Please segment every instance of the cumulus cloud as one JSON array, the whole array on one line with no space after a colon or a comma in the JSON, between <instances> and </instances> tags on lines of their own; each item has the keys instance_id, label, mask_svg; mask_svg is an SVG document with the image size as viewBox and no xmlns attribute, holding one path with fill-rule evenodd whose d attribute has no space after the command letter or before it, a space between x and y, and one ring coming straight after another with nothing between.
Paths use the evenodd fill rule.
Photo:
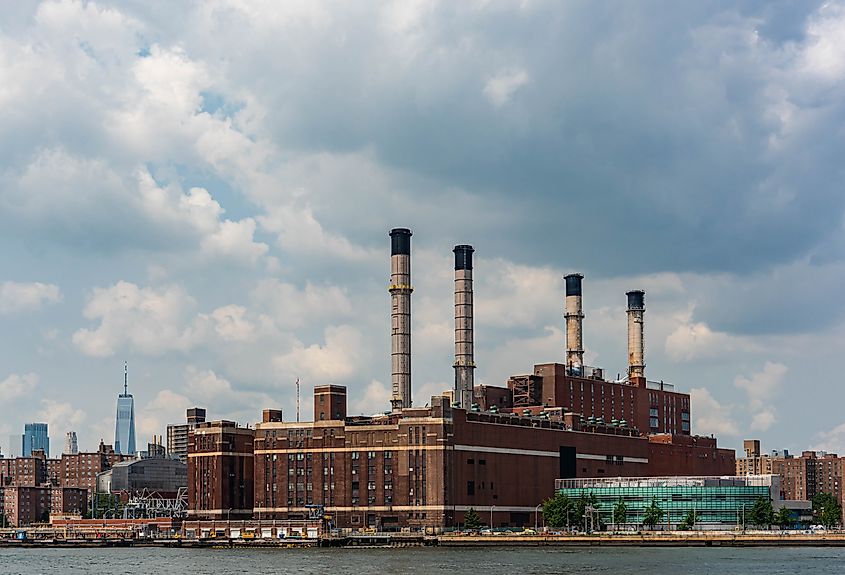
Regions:
<instances>
[{"instance_id":1,"label":"cumulus cloud","mask_svg":"<svg viewBox=\"0 0 845 575\"><path fill-rule=\"evenodd\" d=\"M33 393L39 382L39 377L33 373L23 374L25 375L12 374L0 382L0 402L8 403L16 399Z\"/></svg>"},{"instance_id":2,"label":"cumulus cloud","mask_svg":"<svg viewBox=\"0 0 845 575\"><path fill-rule=\"evenodd\" d=\"M129 282L121 281L111 287L94 289L83 312L86 319L99 321L99 325L93 329L84 328L76 331L73 336L73 342L86 355L97 357L109 357L124 345L136 351L148 355L157 355L170 351L187 351L196 345L204 336L207 327L202 318L191 317L197 302L177 285L158 289L141 287Z\"/></svg>"},{"instance_id":3,"label":"cumulus cloud","mask_svg":"<svg viewBox=\"0 0 845 575\"><path fill-rule=\"evenodd\" d=\"M765 362L762 371L757 372L748 377L742 376L736 377L734 381L735 386L745 391L748 398L748 407L752 415L751 429L757 431L766 431L777 421L776 410L773 405L782 382L788 370L787 366L774 362Z\"/></svg>"},{"instance_id":4,"label":"cumulus cloud","mask_svg":"<svg viewBox=\"0 0 845 575\"><path fill-rule=\"evenodd\" d=\"M37 310L46 304L57 303L62 300L62 295L58 286L51 284L46 284L38 282L30 283L20 283L7 281L0 283L0 314L9 314L17 312Z\"/></svg>"},{"instance_id":5,"label":"cumulus cloud","mask_svg":"<svg viewBox=\"0 0 845 575\"><path fill-rule=\"evenodd\" d=\"M721 403L715 399L707 388L692 388L690 391L693 422L692 428L694 433L698 434L736 437L740 434L734 413L734 406Z\"/></svg>"},{"instance_id":6,"label":"cumulus cloud","mask_svg":"<svg viewBox=\"0 0 845 575\"><path fill-rule=\"evenodd\" d=\"M58 401L51 399L43 399L41 402L41 410L37 413L38 420L47 423L49 432L55 443L57 437L60 441L64 439L65 432L78 429L85 421L87 416L85 411L72 405L71 403ZM53 453L57 452L61 444L53 443Z\"/></svg>"},{"instance_id":7,"label":"cumulus cloud","mask_svg":"<svg viewBox=\"0 0 845 575\"><path fill-rule=\"evenodd\" d=\"M326 327L324 335L324 345L314 344L307 346L298 342L291 351L273 358L273 363L278 373L287 375L288 381L298 377L313 384L339 382L347 380L354 375L359 367L366 364L369 354L368 350L363 346L363 337L359 330L351 326L342 325Z\"/></svg>"}]
</instances>

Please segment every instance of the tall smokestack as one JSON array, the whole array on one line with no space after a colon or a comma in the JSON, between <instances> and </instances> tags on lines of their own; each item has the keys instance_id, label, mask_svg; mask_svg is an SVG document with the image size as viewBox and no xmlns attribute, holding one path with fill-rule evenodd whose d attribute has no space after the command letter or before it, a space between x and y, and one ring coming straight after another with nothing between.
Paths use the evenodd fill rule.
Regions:
<instances>
[{"instance_id":1,"label":"tall smokestack","mask_svg":"<svg viewBox=\"0 0 845 575\"><path fill-rule=\"evenodd\" d=\"M391 406L394 412L412 406L411 386L411 294L413 290L410 276L411 272L410 263L411 230L404 228L395 228L390 231L391 243L391 276L389 289L392 305L391 322L392 386Z\"/></svg>"},{"instance_id":2,"label":"tall smokestack","mask_svg":"<svg viewBox=\"0 0 845 575\"><path fill-rule=\"evenodd\" d=\"M644 314L645 310L644 299L644 291L640 290L626 292L627 300L628 332L628 371L629 379L645 377L644 372L645 367L644 358Z\"/></svg>"},{"instance_id":3,"label":"tall smokestack","mask_svg":"<svg viewBox=\"0 0 845 575\"><path fill-rule=\"evenodd\" d=\"M566 289L565 308L566 332L566 363L568 367L581 367L583 363L582 321L584 317L582 306L582 282L583 276L579 274L570 274L564 277Z\"/></svg>"},{"instance_id":4,"label":"tall smokestack","mask_svg":"<svg viewBox=\"0 0 845 575\"><path fill-rule=\"evenodd\" d=\"M456 245L453 251L455 255L455 336L455 401L459 403L462 408L469 410L473 401L474 373L475 366L474 359L473 302L472 255L475 249L469 245Z\"/></svg>"}]
</instances>

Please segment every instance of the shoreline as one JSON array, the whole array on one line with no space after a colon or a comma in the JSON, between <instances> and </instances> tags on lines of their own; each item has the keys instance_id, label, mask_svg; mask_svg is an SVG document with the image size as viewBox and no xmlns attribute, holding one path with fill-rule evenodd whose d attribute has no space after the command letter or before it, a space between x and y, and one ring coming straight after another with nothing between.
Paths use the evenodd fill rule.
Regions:
<instances>
[{"instance_id":1,"label":"shoreline","mask_svg":"<svg viewBox=\"0 0 845 575\"><path fill-rule=\"evenodd\" d=\"M538 535L534 536L418 535L382 534L339 537L325 537L318 539L175 539L112 538L90 539L30 539L24 540L0 539L0 548L99 548L122 547L160 547L194 549L303 548L327 547L352 548L446 547L450 548L465 547L629 547L845 547L845 533L805 534L781 534L720 532L716 533L701 532L695 533L560 535Z\"/></svg>"}]
</instances>

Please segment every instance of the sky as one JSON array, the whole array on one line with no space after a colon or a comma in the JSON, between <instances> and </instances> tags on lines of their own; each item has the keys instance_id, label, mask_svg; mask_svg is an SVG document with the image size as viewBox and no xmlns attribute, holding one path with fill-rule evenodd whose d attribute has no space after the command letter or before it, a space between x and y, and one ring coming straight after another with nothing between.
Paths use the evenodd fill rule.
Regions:
<instances>
[{"instance_id":1,"label":"sky","mask_svg":"<svg viewBox=\"0 0 845 575\"><path fill-rule=\"evenodd\" d=\"M5 453L25 422L48 421L54 454L60 451L65 431L76 430L83 451L113 441L116 395L122 390L124 361L135 402L139 446L185 418L185 408L203 405L211 418L255 423L263 408L283 408L286 420L296 419L296 378L302 382L302 418L310 419L312 386L331 383L349 386L349 413L377 413L389 409L389 229L413 229L413 399L418 406L453 385L453 245L475 246L476 383L503 386L509 376L564 357L562 275L583 272L586 361L614 375L627 369L625 291L646 290L646 375L692 395L693 432L717 435L721 446L740 448L743 438L761 438L764 449L845 451L845 385L840 381L845 343L845 3L802 1L673 2L499 1L291 2L231 0L102 2L0 0L0 444Z\"/></svg>"}]
</instances>

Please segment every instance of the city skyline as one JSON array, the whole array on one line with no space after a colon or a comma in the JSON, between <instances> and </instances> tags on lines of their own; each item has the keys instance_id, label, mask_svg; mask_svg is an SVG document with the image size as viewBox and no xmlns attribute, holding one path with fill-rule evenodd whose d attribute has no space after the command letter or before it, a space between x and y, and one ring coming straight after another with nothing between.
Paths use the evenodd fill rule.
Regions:
<instances>
[{"instance_id":1,"label":"city skyline","mask_svg":"<svg viewBox=\"0 0 845 575\"><path fill-rule=\"evenodd\" d=\"M0 439L21 433L25 422L47 422L56 446L73 429L82 452L114 438L117 376L124 360L132 363L136 435L142 446L197 404L206 407L210 418L255 423L265 408L282 408L286 420L296 419L296 379L306 395L315 385L347 385L350 414L382 412L389 403L391 379L385 240L393 226L414 230L413 400L416 406L454 385L452 247L473 245L475 384L499 385L539 363L565 361L564 274L584 274L584 361L613 375L627 371L626 292L643 289L648 299L644 344L646 375L692 394L692 432L718 435L721 445L739 449L744 438L759 438L772 449L845 451L845 420L835 406L845 397L837 382L845 321L838 290L845 276L845 201L839 156L845 107L845 9L841 3L746 2L736 6L668 5L656 19L650 7L531 1L514 4L434 2L335 6L313 1L247 9L221 1L181 7L165 3L20 2L6 11L0 44L10 89L0 94L0 225L5 241L0 244L0 329L9 343L0 352Z\"/></svg>"}]
</instances>

